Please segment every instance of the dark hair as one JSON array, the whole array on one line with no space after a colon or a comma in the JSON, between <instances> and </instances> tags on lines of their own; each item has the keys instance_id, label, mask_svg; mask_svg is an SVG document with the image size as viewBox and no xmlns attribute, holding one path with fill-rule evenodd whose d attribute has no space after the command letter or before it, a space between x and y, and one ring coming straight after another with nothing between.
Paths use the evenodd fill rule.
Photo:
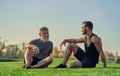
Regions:
<instances>
[{"instance_id":1,"label":"dark hair","mask_svg":"<svg viewBox=\"0 0 120 76\"><path fill-rule=\"evenodd\" d=\"M39 31L48 30L48 28L44 26L45 27L41 27L39 30Z\"/></svg>"},{"instance_id":2,"label":"dark hair","mask_svg":"<svg viewBox=\"0 0 120 76\"><path fill-rule=\"evenodd\" d=\"M81 24L86 24L86 26L90 28L91 32L93 28L93 23L90 21L85 21Z\"/></svg>"}]
</instances>

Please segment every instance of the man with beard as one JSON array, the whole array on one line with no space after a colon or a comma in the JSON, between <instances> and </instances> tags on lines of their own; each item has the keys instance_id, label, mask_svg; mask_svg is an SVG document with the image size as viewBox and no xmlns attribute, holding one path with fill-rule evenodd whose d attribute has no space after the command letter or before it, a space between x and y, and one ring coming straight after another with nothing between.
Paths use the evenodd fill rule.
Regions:
<instances>
[{"instance_id":1,"label":"man with beard","mask_svg":"<svg viewBox=\"0 0 120 76\"><path fill-rule=\"evenodd\" d=\"M28 69L33 68L42 68L46 67L50 64L51 64L53 59L52 58L50 55L51 51L52 53L53 44L50 40L49 42L49 31L47 27L42 27L41 29L40 27L39 34L40 38L36 39L33 40L28 43L30 44L25 45L26 51L25 49L24 59L24 63L25 63L23 67L24 68Z\"/></svg>"},{"instance_id":2,"label":"man with beard","mask_svg":"<svg viewBox=\"0 0 120 76\"><path fill-rule=\"evenodd\" d=\"M92 22L88 21L84 21L82 24L81 31L83 34L80 38L76 39L65 39L61 42L60 47L61 49L62 45L66 45L66 43L69 43L66 50L63 61L60 65L56 66L56 68L65 68L67 67L66 64L72 52L74 52L74 55L79 61L72 62L70 65L71 68L80 68L78 67L83 68L95 68L97 63L98 63L99 59L99 55L100 55L103 65L103 67L107 67L105 57L103 52L101 39L96 35L92 32L93 26ZM84 43L85 47L85 51L84 51L79 47L75 44L78 43Z\"/></svg>"}]
</instances>

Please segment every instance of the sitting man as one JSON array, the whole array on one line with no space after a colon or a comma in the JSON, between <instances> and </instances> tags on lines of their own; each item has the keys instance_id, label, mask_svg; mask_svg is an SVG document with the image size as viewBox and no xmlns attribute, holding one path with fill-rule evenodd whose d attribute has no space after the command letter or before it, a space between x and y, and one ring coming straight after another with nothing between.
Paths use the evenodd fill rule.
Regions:
<instances>
[{"instance_id":1,"label":"sitting man","mask_svg":"<svg viewBox=\"0 0 120 76\"><path fill-rule=\"evenodd\" d=\"M72 52L74 52L74 55L79 61L71 63L70 66L72 68L80 68L78 67L85 68L94 68L98 62L99 58L99 54L103 63L103 67L107 67L105 57L103 52L101 39L96 35L92 32L93 26L92 22L88 21L84 21L82 24L81 31L83 33L82 37L81 37L77 39L67 39L63 40L60 46L60 49L64 43L64 45L67 43L69 43L67 47L63 61L60 65L56 66L56 68L65 68L67 67L66 64ZM76 43L84 43L85 45L85 53L78 45L77 47Z\"/></svg>"},{"instance_id":2,"label":"sitting man","mask_svg":"<svg viewBox=\"0 0 120 76\"><path fill-rule=\"evenodd\" d=\"M40 27L39 34L40 38L30 41L29 44L25 45L26 50L24 56L24 61L25 65L22 67L27 69L32 68L42 68L46 67L50 64L51 64L53 59L52 58L50 55L51 51L52 53L53 44L50 40L49 42L49 31L47 27L42 27L41 29Z\"/></svg>"}]
</instances>

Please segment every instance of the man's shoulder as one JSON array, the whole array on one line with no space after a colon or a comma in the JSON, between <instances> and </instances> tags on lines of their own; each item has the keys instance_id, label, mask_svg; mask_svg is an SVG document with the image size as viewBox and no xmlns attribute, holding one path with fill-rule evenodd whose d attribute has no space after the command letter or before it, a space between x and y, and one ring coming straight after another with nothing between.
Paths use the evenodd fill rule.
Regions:
<instances>
[{"instance_id":1,"label":"man's shoulder","mask_svg":"<svg viewBox=\"0 0 120 76\"><path fill-rule=\"evenodd\" d=\"M99 42L101 41L101 39L98 35L94 34L91 38L92 42L96 42L94 43Z\"/></svg>"},{"instance_id":2,"label":"man's shoulder","mask_svg":"<svg viewBox=\"0 0 120 76\"><path fill-rule=\"evenodd\" d=\"M35 43L39 41L39 39L34 39L29 42L30 43Z\"/></svg>"},{"instance_id":3,"label":"man's shoulder","mask_svg":"<svg viewBox=\"0 0 120 76\"><path fill-rule=\"evenodd\" d=\"M97 39L101 39L99 36L93 33L91 38Z\"/></svg>"}]
</instances>

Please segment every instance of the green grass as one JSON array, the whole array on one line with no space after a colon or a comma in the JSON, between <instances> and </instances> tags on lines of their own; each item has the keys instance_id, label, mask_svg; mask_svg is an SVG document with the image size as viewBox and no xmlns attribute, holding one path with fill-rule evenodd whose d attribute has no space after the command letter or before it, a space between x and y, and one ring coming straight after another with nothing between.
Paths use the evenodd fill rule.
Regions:
<instances>
[{"instance_id":1,"label":"green grass","mask_svg":"<svg viewBox=\"0 0 120 76\"><path fill-rule=\"evenodd\" d=\"M54 58L54 60L52 64L47 68L41 69L23 69L22 67L23 63L22 59L21 61L11 62L0 62L0 76L120 76L120 64L115 64L114 62L110 61L107 62L108 68L103 68L102 66L102 62L99 62L99 65L98 63L96 68L69 68L69 65L72 60L73 62L73 59L69 59L68 63L67 64L68 68L62 69L55 69L54 67L61 63L62 61L62 59L60 58Z\"/></svg>"}]
</instances>

